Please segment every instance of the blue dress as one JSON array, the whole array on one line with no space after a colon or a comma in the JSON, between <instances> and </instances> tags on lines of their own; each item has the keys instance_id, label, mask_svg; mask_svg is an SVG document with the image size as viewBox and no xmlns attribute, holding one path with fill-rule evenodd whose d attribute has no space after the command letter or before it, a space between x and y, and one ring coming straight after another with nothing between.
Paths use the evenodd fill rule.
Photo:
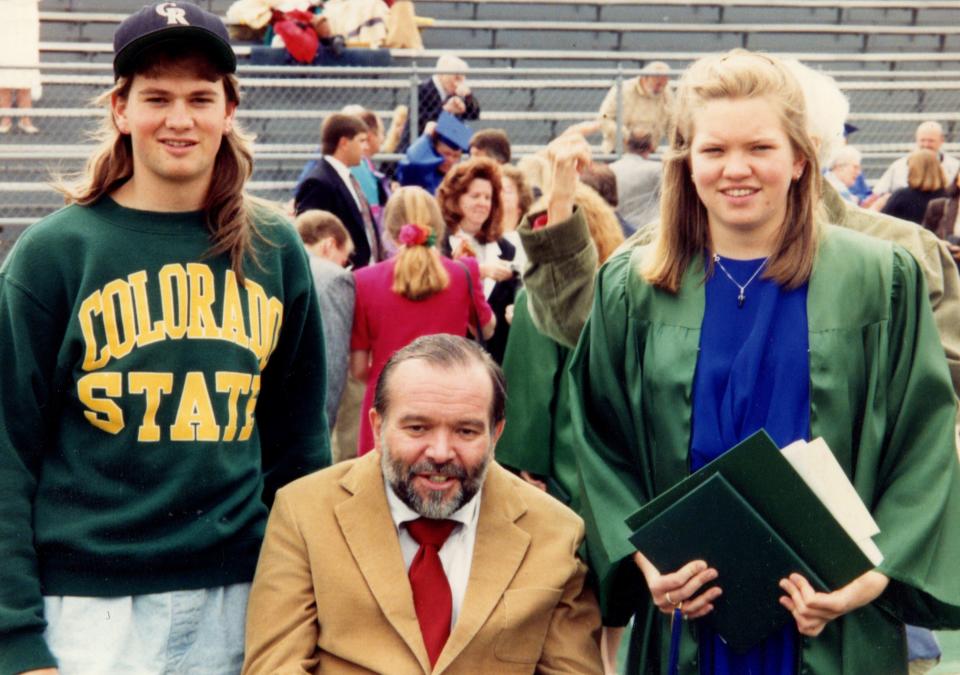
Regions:
<instances>
[{"instance_id":1,"label":"blue dress","mask_svg":"<svg viewBox=\"0 0 960 675\"><path fill-rule=\"evenodd\" d=\"M738 306L739 289L717 265L705 286L705 307L693 393L693 413L690 470L695 471L763 427L780 447L799 439L808 439L810 420L809 359L806 303L807 285L788 291L760 274L745 288L743 306ZM721 637L700 625L700 670L703 675L796 675L797 636L793 621L745 654L736 654L727 648ZM764 261L719 259L724 269L742 286Z\"/></svg>"}]
</instances>

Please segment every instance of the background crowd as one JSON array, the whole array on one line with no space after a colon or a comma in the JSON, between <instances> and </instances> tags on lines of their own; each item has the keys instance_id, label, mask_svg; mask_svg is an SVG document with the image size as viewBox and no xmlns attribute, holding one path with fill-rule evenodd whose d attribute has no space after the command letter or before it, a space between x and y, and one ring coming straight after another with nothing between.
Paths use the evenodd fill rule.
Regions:
<instances>
[{"instance_id":1,"label":"background crowd","mask_svg":"<svg viewBox=\"0 0 960 675\"><path fill-rule=\"evenodd\" d=\"M960 390L960 161L943 152L944 132L935 119L917 126L915 151L895 161L873 186L864 182L843 96L833 80L804 66L740 50L700 60L673 83L666 64L655 62L608 94L595 118L571 126L543 151L514 160L508 133L470 129L483 113L463 60L446 54L418 88L418 128L409 128L399 110L389 131L374 112L352 104L322 120L318 155L305 167L286 207L309 261L312 285L279 207L254 203L241 191L252 160L233 115L238 103L233 52L218 33L206 50L137 61L135 35L119 35L107 148L92 163L89 189L66 192L71 206L28 234L3 270L0 322L11 363L39 357L14 373L33 384L27 401L4 395L7 474L34 476L18 484L20 504L33 501L31 480L61 480L41 497L68 509L89 426L112 434L116 453L133 430L107 401L128 390L145 398L137 443L151 442L159 401L182 378L184 392L169 441L245 442L244 451L277 460L274 468L206 467L246 488L267 476L269 492L325 463L328 439L334 463L390 452L387 377L434 334L463 335L480 346L464 358L481 384L492 380L495 413L476 436L498 441L496 460L533 488L532 518L555 513L570 560L582 539L580 521L542 496L545 492L583 517L587 533L584 557L559 584L589 606L595 588L603 615L602 668L614 673L622 631L632 618L630 672L652 672L668 662L680 672L794 674L813 663L822 673L903 671L908 654L915 672L933 667L940 654L929 627L960 625L959 603L946 558L958 549L956 395ZM824 435L880 524L886 564L831 592L818 592L798 574L780 582L787 623L746 654L735 654L700 619L721 597L714 570L700 561L661 571L627 542L624 518L762 426L780 446L811 435ZM157 216L167 167L136 143L155 120L145 110L168 94L141 94L144 80L160 80L179 102L181 78L217 84L189 99L211 104L197 125L229 149L231 172L211 163L191 186L189 216ZM46 243L61 259L70 251L54 226L69 218L138 227L116 244L81 228L67 233L93 252L72 265L48 264L46 279L34 272ZM284 500L265 564L283 570L255 595L268 616L271 591L282 594L291 556L278 554L300 528L318 524ZM256 336L246 336L226 309L214 319L213 292L222 276L225 306L248 270L242 261L250 250L263 256L246 290L259 317ZM109 361L161 340L148 332L167 330L161 352L174 373L98 372ZM395 485L399 480L367 457L324 474L323 490L363 493L351 466ZM78 421L51 441L65 462L44 470L46 439L23 431L62 409ZM150 323L146 281L125 269L131 259L157 270L166 325ZM238 583L248 573L266 503L258 506L236 543ZM52 345L69 292L83 302L71 338L87 350ZM173 342L213 334L243 347L226 373L224 352L204 341L190 353ZM190 233L190 247L171 251L143 244L161 228ZM273 249L243 229L253 214L287 238ZM230 423L212 424L207 387L231 396ZM32 542L17 542L17 573L38 579ZM135 522L134 498L103 484L92 501L117 500ZM156 140L178 158L202 142L161 134ZM289 438L312 445L309 461L294 465L282 450ZM624 155L611 163L593 160L588 139L598 134L607 153L622 145ZM108 549L110 537L93 505L85 515ZM69 608L44 599L44 611L63 625ZM489 500L513 480L495 471ZM445 636L427 647L431 668L444 649ZM477 526L479 497L457 534ZM283 498L310 503L302 481ZM444 386L471 402L448 368ZM453 617L466 590L454 580ZM324 393L325 415L306 411ZM184 330L176 336L174 287ZM378 161L385 150L402 155L396 163ZM240 433L239 396L249 396ZM308 391L325 373L326 392ZM19 334L21 322L46 329ZM434 484L460 476L437 471ZM172 10L166 2L144 22ZM222 604L243 604L226 592ZM187 368L197 359L208 372Z\"/></svg>"}]
</instances>

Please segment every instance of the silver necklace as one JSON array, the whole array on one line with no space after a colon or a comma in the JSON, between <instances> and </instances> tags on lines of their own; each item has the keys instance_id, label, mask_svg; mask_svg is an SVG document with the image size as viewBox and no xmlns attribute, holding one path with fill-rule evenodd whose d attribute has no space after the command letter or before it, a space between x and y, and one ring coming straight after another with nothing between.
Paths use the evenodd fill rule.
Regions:
<instances>
[{"instance_id":1,"label":"silver necklace","mask_svg":"<svg viewBox=\"0 0 960 675\"><path fill-rule=\"evenodd\" d=\"M721 262L719 254L714 254L713 259L727 278L740 290L737 299L737 304L738 308L742 308L745 301L745 290L754 280L759 274L767 262L768 258L764 258L761 263L750 278L742 285L729 273Z\"/></svg>"}]
</instances>

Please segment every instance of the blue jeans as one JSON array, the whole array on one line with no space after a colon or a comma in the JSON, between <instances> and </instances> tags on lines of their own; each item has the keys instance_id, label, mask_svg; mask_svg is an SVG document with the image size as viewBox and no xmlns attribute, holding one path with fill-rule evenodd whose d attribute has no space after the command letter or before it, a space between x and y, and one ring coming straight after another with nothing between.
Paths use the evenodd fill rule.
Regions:
<instances>
[{"instance_id":1,"label":"blue jeans","mask_svg":"<svg viewBox=\"0 0 960 675\"><path fill-rule=\"evenodd\" d=\"M45 639L59 662L59 675L159 675L187 673L191 675L237 675L242 668L245 615L250 583L213 588L113 598L50 596L44 597L45 617L48 623Z\"/></svg>"}]
</instances>

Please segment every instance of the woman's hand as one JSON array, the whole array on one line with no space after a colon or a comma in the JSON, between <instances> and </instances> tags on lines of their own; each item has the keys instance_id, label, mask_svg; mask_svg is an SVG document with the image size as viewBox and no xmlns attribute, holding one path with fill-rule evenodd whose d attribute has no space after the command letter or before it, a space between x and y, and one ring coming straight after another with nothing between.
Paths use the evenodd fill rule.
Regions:
<instances>
[{"instance_id":1,"label":"woman's hand","mask_svg":"<svg viewBox=\"0 0 960 675\"><path fill-rule=\"evenodd\" d=\"M780 602L793 616L797 625L798 632L807 636L816 636L820 634L828 622L872 602L884 591L889 582L889 577L879 572L870 570L845 586L830 593L817 592L802 575L795 573L780 581L780 586L788 595L780 597Z\"/></svg>"},{"instance_id":2,"label":"woman's hand","mask_svg":"<svg viewBox=\"0 0 960 675\"><path fill-rule=\"evenodd\" d=\"M477 253L469 243L464 239L460 239L459 243L455 247L452 252L452 258L456 260L463 257L477 257Z\"/></svg>"},{"instance_id":3,"label":"woman's hand","mask_svg":"<svg viewBox=\"0 0 960 675\"><path fill-rule=\"evenodd\" d=\"M495 261L488 263L479 264L480 274L481 278L490 278L496 281L504 281L513 277L513 269L507 264L500 261Z\"/></svg>"},{"instance_id":4,"label":"woman's hand","mask_svg":"<svg viewBox=\"0 0 960 675\"><path fill-rule=\"evenodd\" d=\"M551 183L548 195L547 218L547 226L567 219L573 214L574 196L580 172L591 163L591 152L589 144L580 134L563 134L548 145L546 152L552 168Z\"/></svg>"},{"instance_id":5,"label":"woman's hand","mask_svg":"<svg viewBox=\"0 0 960 675\"><path fill-rule=\"evenodd\" d=\"M708 589L699 595L696 595L704 584L717 578L718 572L701 560L689 562L678 570L667 574L661 574L651 562L638 551L634 555L634 562L644 575L654 603L663 613L671 614L676 608L680 608L685 617L689 619L696 619L704 616L714 609L713 603L722 593L722 589L716 586Z\"/></svg>"}]
</instances>

